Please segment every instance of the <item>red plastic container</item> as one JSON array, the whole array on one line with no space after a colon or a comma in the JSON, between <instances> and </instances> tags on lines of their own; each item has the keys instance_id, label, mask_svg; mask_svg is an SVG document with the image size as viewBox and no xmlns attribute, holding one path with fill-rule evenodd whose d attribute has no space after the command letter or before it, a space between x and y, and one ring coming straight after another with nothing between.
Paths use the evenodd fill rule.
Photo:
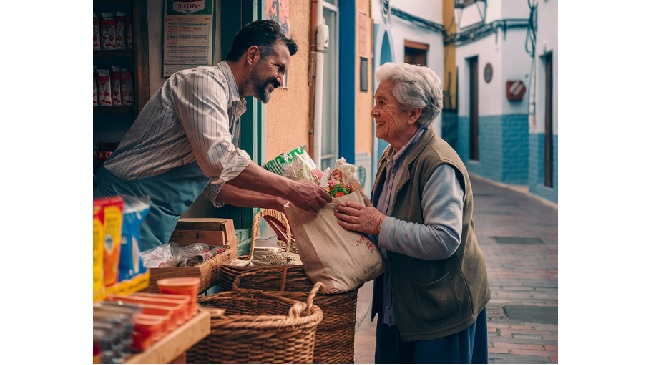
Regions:
<instances>
[{"instance_id":1,"label":"red plastic container","mask_svg":"<svg viewBox=\"0 0 650 365\"><path fill-rule=\"evenodd\" d=\"M136 297L155 298L159 298L161 299L175 301L181 303L186 309L186 314L185 319L188 320L195 314L191 312L192 309L190 305L191 301L191 297L187 295L179 295L165 294L145 292L138 292L131 295Z\"/></svg>"},{"instance_id":2,"label":"red plastic container","mask_svg":"<svg viewBox=\"0 0 650 365\"><path fill-rule=\"evenodd\" d=\"M165 334L163 330L165 320L163 316L143 315L139 314L135 316L134 323L134 328L132 340L132 349L138 351L143 351L147 349L156 342L162 338Z\"/></svg>"},{"instance_id":3,"label":"red plastic container","mask_svg":"<svg viewBox=\"0 0 650 365\"><path fill-rule=\"evenodd\" d=\"M178 327L186 321L187 305L179 302L180 301L160 298L141 297L134 295L123 296L121 295L115 295L110 297L107 299L115 301L117 300L125 302L161 307L171 309L171 320L174 328Z\"/></svg>"},{"instance_id":4,"label":"red plastic container","mask_svg":"<svg viewBox=\"0 0 650 365\"><path fill-rule=\"evenodd\" d=\"M197 300L200 278L194 277L174 277L172 278L161 279L157 281L158 288L161 294L184 295L190 296L191 312L193 316L197 311Z\"/></svg>"}]
</instances>

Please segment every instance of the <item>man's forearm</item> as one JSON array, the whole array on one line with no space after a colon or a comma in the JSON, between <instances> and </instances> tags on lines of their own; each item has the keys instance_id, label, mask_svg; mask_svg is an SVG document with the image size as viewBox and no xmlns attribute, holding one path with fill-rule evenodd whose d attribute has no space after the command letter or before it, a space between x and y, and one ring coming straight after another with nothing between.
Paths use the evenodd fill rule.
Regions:
<instances>
[{"instance_id":1,"label":"man's forearm","mask_svg":"<svg viewBox=\"0 0 650 365\"><path fill-rule=\"evenodd\" d=\"M294 182L289 179L279 175L270 172L264 169L253 162L251 162L238 176L229 181L226 185L230 184L231 185L238 188L279 197L286 199L290 196L291 190L291 184Z\"/></svg>"},{"instance_id":2,"label":"man's forearm","mask_svg":"<svg viewBox=\"0 0 650 365\"><path fill-rule=\"evenodd\" d=\"M287 200L274 196L236 187L226 182L222 187L219 193L218 198L221 202L239 207L254 207L279 210L281 206Z\"/></svg>"}]
</instances>

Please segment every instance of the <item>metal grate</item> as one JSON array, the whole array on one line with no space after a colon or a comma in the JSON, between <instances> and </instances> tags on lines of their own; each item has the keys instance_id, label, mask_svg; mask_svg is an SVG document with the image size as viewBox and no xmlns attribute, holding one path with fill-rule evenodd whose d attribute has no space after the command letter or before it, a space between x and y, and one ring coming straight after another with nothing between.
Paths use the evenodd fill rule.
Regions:
<instances>
[{"instance_id":1,"label":"metal grate","mask_svg":"<svg viewBox=\"0 0 650 365\"><path fill-rule=\"evenodd\" d=\"M514 236L516 237L492 237L495 241L496 243L503 244L543 244L544 242L541 238L535 237L518 237Z\"/></svg>"},{"instance_id":2,"label":"metal grate","mask_svg":"<svg viewBox=\"0 0 650 365\"><path fill-rule=\"evenodd\" d=\"M545 324L558 324L558 307L552 306L547 307L527 305L505 305L504 310L509 319L515 321L536 323Z\"/></svg>"}]
</instances>

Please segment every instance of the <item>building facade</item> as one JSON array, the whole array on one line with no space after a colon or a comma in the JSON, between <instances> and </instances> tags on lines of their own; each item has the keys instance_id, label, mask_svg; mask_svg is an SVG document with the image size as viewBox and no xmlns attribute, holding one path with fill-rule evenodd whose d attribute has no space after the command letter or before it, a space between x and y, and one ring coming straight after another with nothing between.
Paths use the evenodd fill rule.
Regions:
<instances>
[{"instance_id":1,"label":"building facade","mask_svg":"<svg viewBox=\"0 0 650 365\"><path fill-rule=\"evenodd\" d=\"M529 192L557 204L558 189L557 166L557 2L553 0L540 1L524 0L464 0L423 1L373 0L373 7L375 68L385 62L405 62L426 65L438 73L443 81L445 104L441 118L434 123L437 132L455 148L471 173L505 184L527 186ZM375 140L374 159L381 154L386 144Z\"/></svg>"}]
</instances>

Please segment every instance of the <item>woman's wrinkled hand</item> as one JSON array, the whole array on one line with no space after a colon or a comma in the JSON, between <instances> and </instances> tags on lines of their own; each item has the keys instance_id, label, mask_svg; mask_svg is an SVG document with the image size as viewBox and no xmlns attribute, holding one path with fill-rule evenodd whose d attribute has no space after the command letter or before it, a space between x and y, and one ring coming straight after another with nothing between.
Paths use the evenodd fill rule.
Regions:
<instances>
[{"instance_id":1,"label":"woman's wrinkled hand","mask_svg":"<svg viewBox=\"0 0 650 365\"><path fill-rule=\"evenodd\" d=\"M343 228L359 232L371 234L379 234L381 228L381 224L386 216L373 207L368 207L360 203L352 202L347 202L347 203L336 205L335 214L338 220L338 224Z\"/></svg>"}]
</instances>

